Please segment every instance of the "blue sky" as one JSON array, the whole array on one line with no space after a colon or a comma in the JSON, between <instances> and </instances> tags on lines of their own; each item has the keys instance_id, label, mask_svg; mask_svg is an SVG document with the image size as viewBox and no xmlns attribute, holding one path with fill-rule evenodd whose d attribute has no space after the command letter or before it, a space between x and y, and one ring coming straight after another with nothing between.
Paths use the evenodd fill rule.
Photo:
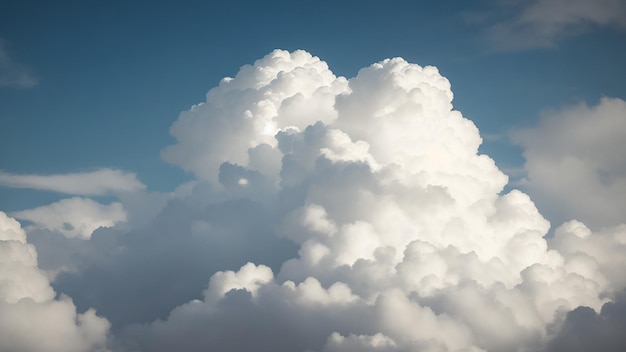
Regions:
<instances>
[{"instance_id":1,"label":"blue sky","mask_svg":"<svg viewBox=\"0 0 626 352\"><path fill-rule=\"evenodd\" d=\"M229 351L350 351L467 350L503 351L523 346L536 351L608 351L626 344L622 332L626 324L626 256L626 0L328 1L69 1L0 0L0 254L0 267L0 319L0 351L137 351L206 350L218 345ZM36 329L19 324L22 319L44 322ZM46 324L45 315L57 314L59 325Z\"/></svg>"},{"instance_id":2,"label":"blue sky","mask_svg":"<svg viewBox=\"0 0 626 352\"><path fill-rule=\"evenodd\" d=\"M385 58L399 56L421 65L435 65L452 83L455 108L476 123L484 136L501 138L495 142L487 139L482 149L494 158L502 168L518 169L523 161L517 149L509 145L506 135L510 129L533 124L543 109L555 109L577 101L597 102L601 96L626 97L625 73L626 49L623 33L608 27L594 26L580 34L554 38L550 48L532 47L511 51L497 43L490 42L486 33L494 25L510 20L515 14L504 5L489 1L394 1L384 6L375 1L341 2L310 1L261 3L254 1L236 1L225 4L199 1L177 3L132 1L92 2L70 1L59 3L35 1L3 1L0 28L4 52L38 83L28 87L2 87L0 93L0 115L5 126L1 133L1 169L15 173L61 173L109 167L132 171L152 190L168 191L187 178L184 172L160 161L159 150L172 142L167 130L179 113L202 100L205 93L223 77L234 75L240 66L250 63L276 48L289 50L304 49L326 61L335 74L353 77L360 68ZM2 189L2 208L10 211L34 205L30 201L35 195L28 192Z\"/></svg>"}]
</instances>

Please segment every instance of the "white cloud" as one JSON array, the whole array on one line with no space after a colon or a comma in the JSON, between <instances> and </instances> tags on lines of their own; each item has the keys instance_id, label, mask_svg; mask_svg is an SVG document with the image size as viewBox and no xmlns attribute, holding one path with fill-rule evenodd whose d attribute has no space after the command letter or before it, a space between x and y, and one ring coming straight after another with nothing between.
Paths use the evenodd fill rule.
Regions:
<instances>
[{"instance_id":1,"label":"white cloud","mask_svg":"<svg viewBox=\"0 0 626 352\"><path fill-rule=\"evenodd\" d=\"M28 68L11 58L6 48L5 41L0 37L0 87L4 87L25 88L34 86L38 84L38 79L30 72Z\"/></svg>"},{"instance_id":2,"label":"white cloud","mask_svg":"<svg viewBox=\"0 0 626 352\"><path fill-rule=\"evenodd\" d=\"M24 297L28 297L38 302L49 300L54 298L54 292L45 277L37 268L37 254L35 248L26 242L26 236L24 232L17 221L9 217L4 213L0 211L0 239L1 249L4 255L0 256L2 262L2 284L0 292L0 299L8 303L15 303Z\"/></svg>"},{"instance_id":3,"label":"white cloud","mask_svg":"<svg viewBox=\"0 0 626 352\"><path fill-rule=\"evenodd\" d=\"M209 92L207 102L184 113L171 129L180 143L165 150L163 156L209 181L203 191L197 184L190 193L201 191L209 206L185 200L191 210L197 207L234 216L237 222L193 221L193 238L222 235L224 241L258 216L269 221L271 228L300 246L297 256L274 271L261 263L243 265L238 271L228 270L213 274L202 299L193 299L173 309L168 317L148 324L128 326L117 338L118 350L165 351L179 349L198 352L216 346L229 351L377 351L495 351L545 348L566 318L566 313L583 305L598 311L626 288L626 282L617 274L626 270L625 225L594 232L578 221L564 224L551 241L545 238L550 226L527 195L517 190L501 194L508 179L488 156L477 154L481 139L476 126L453 109L450 83L433 67L421 67L398 58L385 60L360 70L355 79L335 78L324 63L304 52L275 51ZM281 111L287 97L299 97L298 107L285 124ZM245 228L243 238L254 239L265 227ZM167 206L161 216L170 214Z\"/></svg>"},{"instance_id":4,"label":"white cloud","mask_svg":"<svg viewBox=\"0 0 626 352\"><path fill-rule=\"evenodd\" d=\"M73 351L77 352L92 351L105 351L109 324L107 320L97 316L93 309L77 314L75 306L67 296L61 296L58 300L48 281L37 265L37 253L34 247L26 241L26 236L17 221L0 212L0 338L2 351L22 351L26 352L47 351Z\"/></svg>"},{"instance_id":5,"label":"white cloud","mask_svg":"<svg viewBox=\"0 0 626 352\"><path fill-rule=\"evenodd\" d=\"M488 156L477 154L481 139L477 126L453 109L450 83L433 67L420 67L397 57L371 65L349 80L335 77L324 62L303 51L291 53L276 50L210 91L206 102L183 113L171 130L179 143L163 150L163 158L193 172L198 178L169 195L134 192L145 188L134 175L106 168L89 173L43 176L0 173L0 184L83 195L119 194L121 203L103 205L86 198L73 198L14 214L35 224L27 229L42 258L38 265L36 252L15 220L0 216L0 341L5 331L16 336L9 350L55 350L39 341L53 340L61 351L105 349L108 323L91 310L79 315L71 299L57 297L41 269L52 273L56 290L69 293L80 307L95 307L116 326L111 348L117 351L202 351L218 346L227 351L464 351L543 350L567 342L581 306L591 307L590 322L621 303L619 295L626 289L626 225L620 225L624 158L614 150L624 150L624 101L606 98L596 107L579 106L547 116L539 127L518 133L517 139L526 149L529 189L548 179L549 189L567 196L554 204L566 203L580 220L564 223L546 240L550 225L527 194L516 190L501 194L508 179ZM558 169L562 158L580 160L580 169ZM566 175L559 179L541 178L552 166ZM115 224L128 218L128 227L96 228ZM294 241L297 251L276 236ZM33 330L24 330L30 320L39 325ZM532 161L543 167L533 174ZM598 231L596 224L613 225Z\"/></svg>"},{"instance_id":6,"label":"white cloud","mask_svg":"<svg viewBox=\"0 0 626 352\"><path fill-rule=\"evenodd\" d=\"M500 50L516 50L545 47L551 47L560 39L576 36L599 27L610 27L622 30L626 29L626 1L622 0L534 0L530 1L514 1L509 3L513 5L514 16L489 28L488 34L491 42Z\"/></svg>"},{"instance_id":7,"label":"white cloud","mask_svg":"<svg viewBox=\"0 0 626 352\"><path fill-rule=\"evenodd\" d=\"M0 171L0 186L15 188L24 188L42 190L68 194L89 196L104 195L114 193L131 192L145 189L145 186L137 179L135 174L113 169L108 169L104 168L89 172L46 175L16 174Z\"/></svg>"},{"instance_id":8,"label":"white cloud","mask_svg":"<svg viewBox=\"0 0 626 352\"><path fill-rule=\"evenodd\" d=\"M527 173L525 185L537 203L543 205L545 211L558 220L578 219L595 228L616 225L626 221L626 154L622 151L626 150L626 102L620 99L603 98L597 106L590 107L585 104L580 104L566 108L561 111L545 113L538 126L513 132L512 137L515 142L522 146L526 160L525 168Z\"/></svg>"},{"instance_id":9,"label":"white cloud","mask_svg":"<svg viewBox=\"0 0 626 352\"><path fill-rule=\"evenodd\" d=\"M337 116L333 107L335 95L346 91L346 79L335 77L324 62L304 51L289 52L277 50L252 65L244 66L235 78L224 78L219 85L208 92L206 102L194 106L181 114L177 122L172 125L170 132L180 143L163 149L162 156L165 160L192 172L199 178L216 181L219 167L224 162L236 163L243 166L256 166L264 169L258 171L277 173L280 169L280 155L272 147L276 147L275 132L291 127L302 129L317 121L331 121Z\"/></svg>"},{"instance_id":10,"label":"white cloud","mask_svg":"<svg viewBox=\"0 0 626 352\"><path fill-rule=\"evenodd\" d=\"M35 229L47 229L60 232L67 237L77 237L85 239L90 238L94 230L101 227L111 227L120 222L126 221L127 215L121 203L115 202L108 205L104 205L87 198L75 197L61 200L45 206L41 206L36 208L14 212L11 215L16 218L33 222L33 227L29 226L28 231Z\"/></svg>"}]
</instances>

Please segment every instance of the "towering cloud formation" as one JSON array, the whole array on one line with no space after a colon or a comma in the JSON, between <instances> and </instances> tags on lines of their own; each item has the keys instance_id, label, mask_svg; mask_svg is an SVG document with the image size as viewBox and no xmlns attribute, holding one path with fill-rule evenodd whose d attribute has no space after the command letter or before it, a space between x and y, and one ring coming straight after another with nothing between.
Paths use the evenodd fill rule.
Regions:
<instances>
[{"instance_id":1,"label":"towering cloud formation","mask_svg":"<svg viewBox=\"0 0 626 352\"><path fill-rule=\"evenodd\" d=\"M97 316L92 308L81 315L76 313L76 309L70 298L63 296L57 298L47 279L37 266L37 253L34 247L26 241L26 236L17 221L0 212L0 351L22 351L26 352L45 351L105 351L109 324L107 320Z\"/></svg>"},{"instance_id":2,"label":"towering cloud formation","mask_svg":"<svg viewBox=\"0 0 626 352\"><path fill-rule=\"evenodd\" d=\"M336 78L324 63L302 50L293 53L277 50L250 66L244 66L235 78L227 78L207 94L207 101L182 114L171 130L179 143L162 151L165 159L189 170L210 184L213 205L245 198L268 209L265 216L275 222L276 233L299 244L298 255L275 272L263 263L248 263L237 270L214 273L202 297L175 308L166 320L129 327L117 338L117 350L168 351L172 350L201 351L219 346L226 351L476 351L542 350L566 319L566 313L582 305L598 311L626 286L621 274L626 268L626 224L595 233L576 220L558 227L553 239L544 238L550 226L527 195L517 190L500 194L508 179L488 156L477 154L481 139L476 126L453 109L450 83L433 67L421 67L398 58L385 60L363 69L352 79ZM201 232L213 232L211 221L197 223Z\"/></svg>"}]
</instances>

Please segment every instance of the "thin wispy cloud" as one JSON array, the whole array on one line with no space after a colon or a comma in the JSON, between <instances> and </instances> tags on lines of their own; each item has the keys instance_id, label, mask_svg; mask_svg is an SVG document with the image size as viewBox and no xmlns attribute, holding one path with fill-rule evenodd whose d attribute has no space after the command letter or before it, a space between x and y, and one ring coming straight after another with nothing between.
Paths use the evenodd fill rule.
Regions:
<instances>
[{"instance_id":1,"label":"thin wispy cloud","mask_svg":"<svg viewBox=\"0 0 626 352\"><path fill-rule=\"evenodd\" d=\"M577 36L602 27L612 28L621 31L626 30L626 0L533 0L531 1L511 1L505 2L494 12L504 14L495 24L489 26L486 33L487 39L494 49L502 51L514 51L539 48L546 48L554 46L561 40Z\"/></svg>"},{"instance_id":2,"label":"thin wispy cloud","mask_svg":"<svg viewBox=\"0 0 626 352\"><path fill-rule=\"evenodd\" d=\"M32 73L28 67L15 60L10 54L4 39L0 38L0 87L15 88L26 88L36 86L39 82L38 78Z\"/></svg>"},{"instance_id":3,"label":"thin wispy cloud","mask_svg":"<svg viewBox=\"0 0 626 352\"><path fill-rule=\"evenodd\" d=\"M46 175L22 174L16 174L3 171L0 171L0 186L12 188L19 188L40 190L75 195L94 196L125 192L131 192L145 189L145 185L139 181L134 173L130 173L119 170L105 168L88 172Z\"/></svg>"}]
</instances>

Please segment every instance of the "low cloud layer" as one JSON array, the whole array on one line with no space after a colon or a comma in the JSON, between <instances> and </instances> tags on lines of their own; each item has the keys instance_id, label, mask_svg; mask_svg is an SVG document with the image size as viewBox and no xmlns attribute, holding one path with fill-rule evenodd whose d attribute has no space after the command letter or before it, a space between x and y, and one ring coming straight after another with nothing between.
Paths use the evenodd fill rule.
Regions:
<instances>
[{"instance_id":1,"label":"low cloud layer","mask_svg":"<svg viewBox=\"0 0 626 352\"><path fill-rule=\"evenodd\" d=\"M105 195L115 193L136 191L145 189L145 186L137 179L135 174L113 169L99 169L94 171L77 173L45 175L16 174L0 171L0 185L5 187L34 189L76 195L90 196Z\"/></svg>"},{"instance_id":2,"label":"low cloud layer","mask_svg":"<svg viewBox=\"0 0 626 352\"><path fill-rule=\"evenodd\" d=\"M601 229L576 220L565 222L548 235L550 226L528 195L518 190L502 192L508 180L490 157L477 153L482 140L476 126L453 108L450 82L432 66L422 67L395 57L361 69L354 78L336 77L324 62L304 51L289 52L276 50L209 90L206 101L182 113L170 130L178 142L162 151L163 159L193 173L197 179L167 196L125 193L122 203L128 219L138 219L133 226L121 222L110 228L99 228L89 236L63 236L58 225L37 226L29 234L42 256L37 270L55 273L54 288L71 296L81 312L94 307L113 324L106 347L114 351L202 351L218 349L226 351L465 351L562 350L576 340L592 341L600 332L580 329L608 316L617 324L626 320L621 311L626 284L626 224L614 223ZM600 347L615 347L622 340L609 330ZM50 287L41 273L41 288Z\"/></svg>"}]
</instances>

